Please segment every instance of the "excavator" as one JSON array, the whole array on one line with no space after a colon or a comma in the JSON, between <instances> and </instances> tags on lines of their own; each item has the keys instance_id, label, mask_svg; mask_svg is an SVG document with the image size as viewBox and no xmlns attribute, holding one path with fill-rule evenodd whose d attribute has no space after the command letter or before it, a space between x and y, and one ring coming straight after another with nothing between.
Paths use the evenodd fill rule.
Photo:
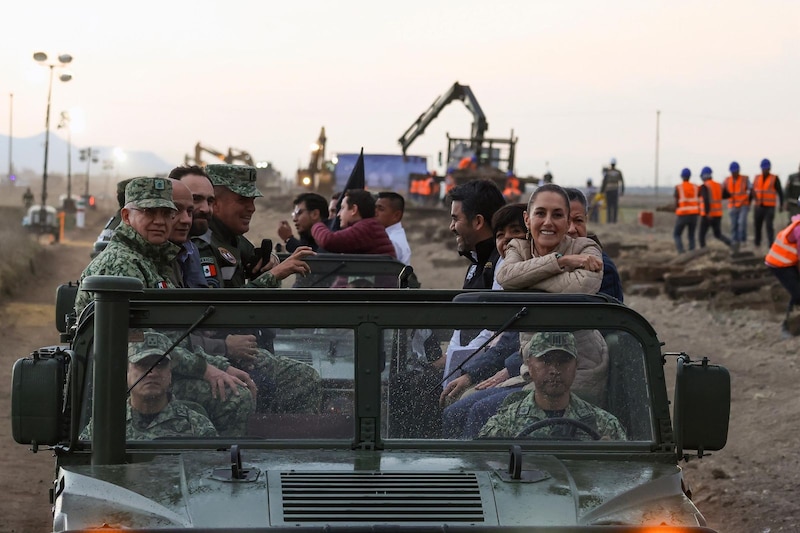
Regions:
<instances>
[{"instance_id":1,"label":"excavator","mask_svg":"<svg viewBox=\"0 0 800 533\"><path fill-rule=\"evenodd\" d=\"M333 183L332 162L325 160L325 154L327 139L324 125L316 142L311 145L311 152L308 166L297 170L296 185L307 189L316 191L324 194L332 192Z\"/></svg>"},{"instance_id":2,"label":"excavator","mask_svg":"<svg viewBox=\"0 0 800 533\"><path fill-rule=\"evenodd\" d=\"M257 178L260 186L270 188L280 187L280 174L269 162L261 163L256 163L251 155L246 151L233 148L228 148L227 153L220 152L212 148L203 145L198 141L194 148L194 157L186 154L184 158L184 165L190 165L192 164L204 167L208 164L218 163L241 164L252 166L257 168ZM204 153L209 154L218 160L208 163L202 159Z\"/></svg>"},{"instance_id":3,"label":"excavator","mask_svg":"<svg viewBox=\"0 0 800 533\"><path fill-rule=\"evenodd\" d=\"M228 148L227 154L220 152L209 147L204 146L198 141L194 148L194 155L193 159L189 154L186 154L184 160L186 165L193 164L204 166L207 164L202 157L203 153L211 154L221 162L232 164L239 163L251 166L257 166L252 157L248 152L232 148Z\"/></svg>"},{"instance_id":4,"label":"excavator","mask_svg":"<svg viewBox=\"0 0 800 533\"><path fill-rule=\"evenodd\" d=\"M447 134L448 141L447 160L446 166L457 184L477 178L494 180L502 190L508 173L513 172L516 138L513 131L508 139L486 137L488 123L482 109L470 87L456 82L449 90L435 99L433 103L405 132L398 141L405 156L409 147L425 130L447 105L456 100L461 100L473 116L470 138L455 138ZM442 164L440 152L439 163Z\"/></svg>"}]
</instances>

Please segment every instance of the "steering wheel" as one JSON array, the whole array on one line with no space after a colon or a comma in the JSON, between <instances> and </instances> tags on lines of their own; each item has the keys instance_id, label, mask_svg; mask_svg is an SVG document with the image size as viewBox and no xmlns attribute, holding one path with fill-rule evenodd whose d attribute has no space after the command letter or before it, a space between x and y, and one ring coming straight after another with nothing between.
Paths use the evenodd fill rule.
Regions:
<instances>
[{"instance_id":1,"label":"steering wheel","mask_svg":"<svg viewBox=\"0 0 800 533\"><path fill-rule=\"evenodd\" d=\"M600 440L602 437L596 430L587 424L579 420L570 418L560 417L550 418L537 421L523 428L515 437L524 437L528 436L535 431L542 428L557 425L563 425L572 426L582 431L588 435L594 440Z\"/></svg>"}]
</instances>

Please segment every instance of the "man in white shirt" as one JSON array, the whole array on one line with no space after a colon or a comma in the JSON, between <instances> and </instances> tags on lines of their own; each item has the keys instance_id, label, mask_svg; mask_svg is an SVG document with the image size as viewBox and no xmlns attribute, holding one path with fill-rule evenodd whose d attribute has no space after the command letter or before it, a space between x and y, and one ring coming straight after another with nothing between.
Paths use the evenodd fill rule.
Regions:
<instances>
[{"instance_id":1,"label":"man in white shirt","mask_svg":"<svg viewBox=\"0 0 800 533\"><path fill-rule=\"evenodd\" d=\"M377 196L376 207L376 217L383 225L395 249L396 253L397 259L406 265L410 265L411 252L404 229L402 226L401 221L404 214L404 206L405 202L403 196L394 192L379 192Z\"/></svg>"}]
</instances>

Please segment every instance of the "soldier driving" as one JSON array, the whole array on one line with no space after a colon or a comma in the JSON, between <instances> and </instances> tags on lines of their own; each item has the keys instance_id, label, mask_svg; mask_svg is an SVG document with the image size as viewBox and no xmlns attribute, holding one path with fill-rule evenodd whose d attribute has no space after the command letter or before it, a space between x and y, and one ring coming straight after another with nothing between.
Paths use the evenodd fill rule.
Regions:
<instances>
[{"instance_id":1,"label":"soldier driving","mask_svg":"<svg viewBox=\"0 0 800 533\"><path fill-rule=\"evenodd\" d=\"M131 389L127 405L126 436L127 440L150 440L160 437L183 437L187 436L210 437L218 436L216 429L198 404L175 399L170 392L172 378L171 357L168 355L159 361L161 357L171 345L169 338L158 332L148 331L139 334L135 341L129 343L128 356L127 386ZM91 421L81 435L82 439L90 439L92 432Z\"/></svg>"},{"instance_id":2,"label":"soldier driving","mask_svg":"<svg viewBox=\"0 0 800 533\"><path fill-rule=\"evenodd\" d=\"M570 391L576 375L577 365L577 350L574 335L568 332L539 332L534 335L522 352L535 388L530 392L521 392L510 395L496 415L492 416L480 431L479 437L510 437L599 439L626 440L626 433L615 416L581 399Z\"/></svg>"}]
</instances>

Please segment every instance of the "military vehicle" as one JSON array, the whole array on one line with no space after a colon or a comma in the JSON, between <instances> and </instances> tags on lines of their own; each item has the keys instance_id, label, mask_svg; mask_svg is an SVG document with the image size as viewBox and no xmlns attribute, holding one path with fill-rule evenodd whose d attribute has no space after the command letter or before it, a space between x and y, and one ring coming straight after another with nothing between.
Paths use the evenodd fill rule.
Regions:
<instances>
[{"instance_id":1,"label":"military vehicle","mask_svg":"<svg viewBox=\"0 0 800 533\"><path fill-rule=\"evenodd\" d=\"M665 352L652 326L634 310L604 296L407 289L221 289L143 290L138 279L100 276L83 280L96 299L77 320L64 318L69 305L59 305L57 324L64 344L43 348L14 363L11 418L16 442L55 452L55 481L50 491L54 531L321 531L420 532L424 531L591 532L712 532L694 504L679 463L724 447L727 436L731 387L727 371L704 358ZM194 437L187 431L145 439L126 438L133 395L126 374L128 349L145 334L163 333L171 340L170 357L190 357L194 338L235 330L274 330L274 353L313 366L320 378L321 396L313 412L253 413L243 434L226 437ZM586 332L595 337L597 353L578 352L578 377L588 364L592 379L576 379L571 392L612 414L624 430L611 437L599 434L591 419L546 418L509 436L445 438L422 422L437 410L434 405L408 413L409 398L440 392L442 375L419 340L421 332L443 352L454 331L476 330L488 335L484 348L498 335L571 334ZM402 390L414 375L432 374L432 390ZM671 417L665 369L675 367L675 392ZM521 389L506 400L531 394Z\"/></svg>"}]
</instances>

